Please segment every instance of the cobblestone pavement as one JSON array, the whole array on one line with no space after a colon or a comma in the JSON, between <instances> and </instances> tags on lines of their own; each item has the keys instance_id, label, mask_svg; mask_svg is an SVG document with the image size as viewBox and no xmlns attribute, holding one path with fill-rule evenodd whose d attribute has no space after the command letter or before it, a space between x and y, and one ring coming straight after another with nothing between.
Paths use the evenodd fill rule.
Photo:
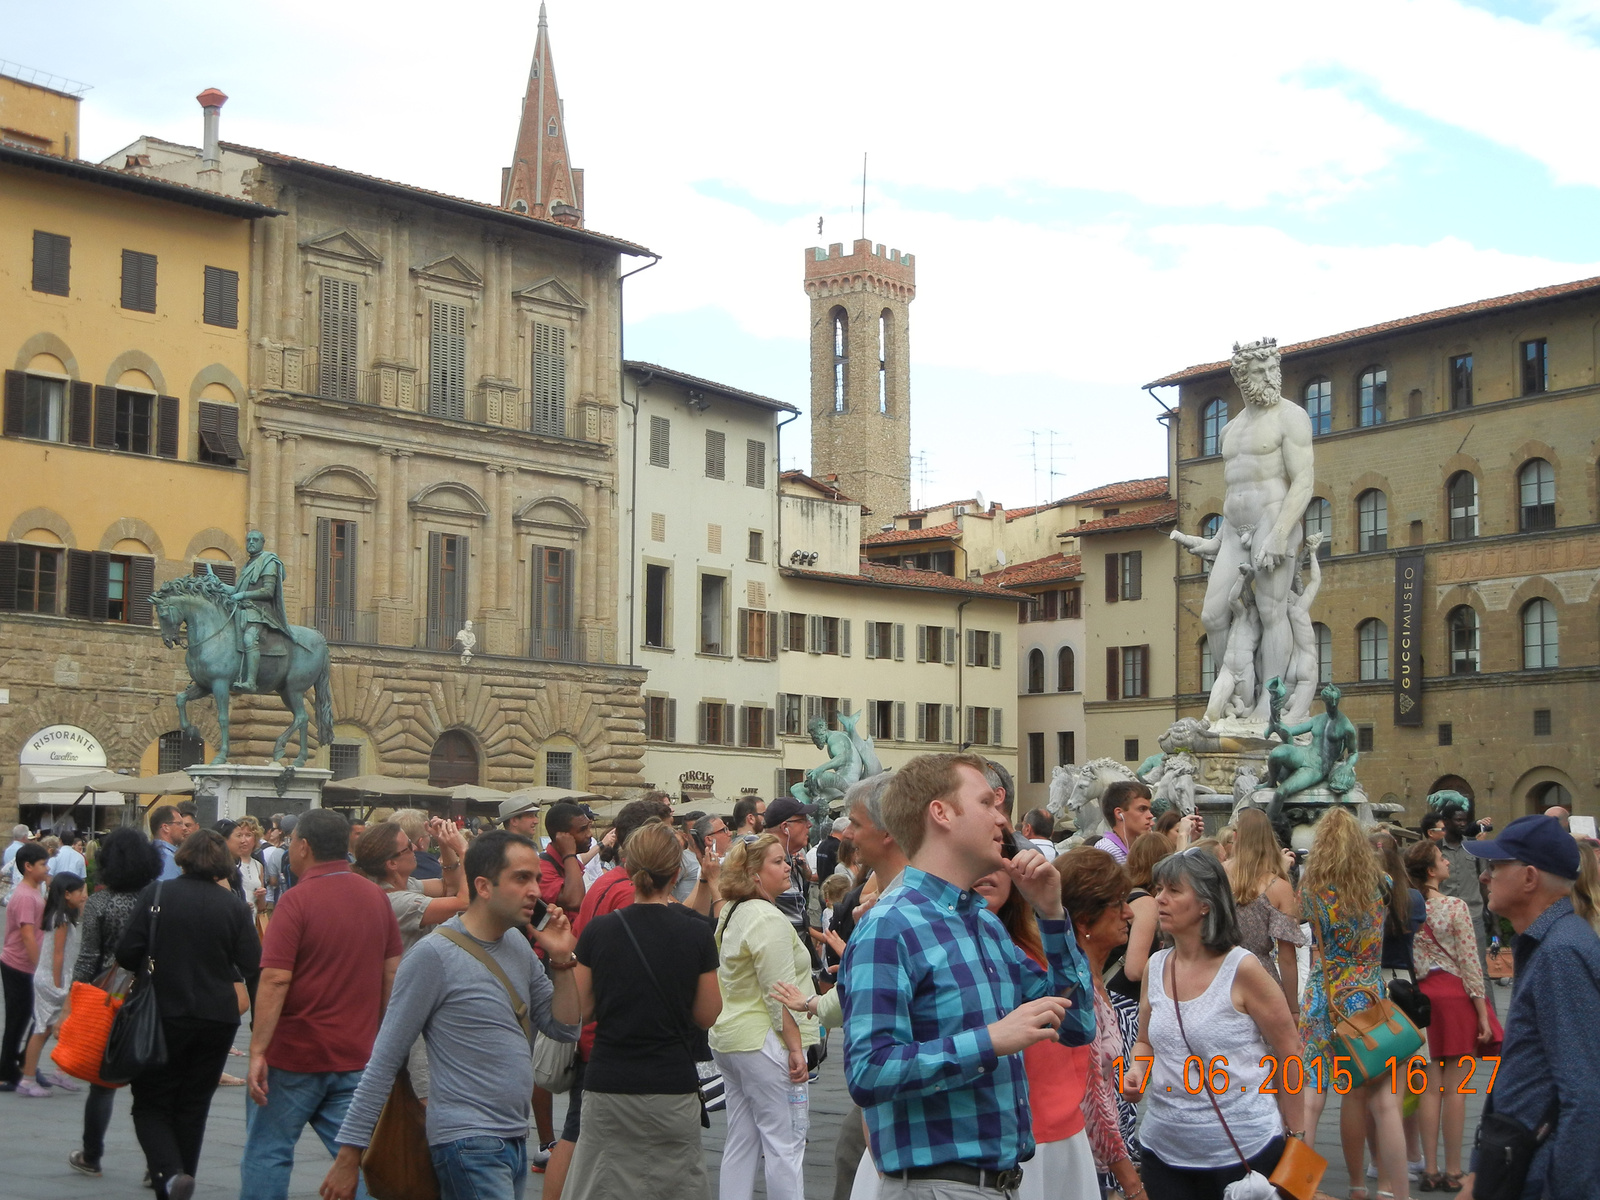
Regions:
<instances>
[{"instance_id":1,"label":"cobblestone pavement","mask_svg":"<svg viewBox=\"0 0 1600 1200\"><path fill-rule=\"evenodd\" d=\"M82 1095L58 1094L46 1100L28 1100L12 1094L0 1095L0 1135L6 1150L0 1170L0 1200L135 1200L149 1194L139 1187L144 1165L129 1119L130 1099L119 1093L107 1140L102 1179L95 1180L76 1174L66 1164L66 1155L81 1143ZM213 1100L195 1196L197 1200L235 1200L239 1189L239 1165L245 1141L244 1110L248 1102L243 1088L222 1088ZM807 1200L830 1200L833 1187L832 1150L849 1100L843 1084L842 1060L834 1034L833 1049L812 1092L812 1132L805 1173ZM290 1195L293 1200L313 1200L330 1161L319 1140L308 1130L298 1145ZM1337 1103L1331 1100L1320 1122L1317 1148L1331 1163L1323 1187L1328 1192L1342 1196L1348 1185L1338 1138ZM704 1136L712 1196L716 1196L717 1172L727 1122L716 1113ZM1481 1111L1481 1096L1468 1101L1467 1135L1469 1142ZM1492 988L1503 1019L1509 988ZM534 1174L528 1192L529 1200L540 1196L541 1176ZM557 1098L555 1127L560 1128L565 1098ZM230 1058L230 1070L242 1076L244 1059ZM242 1030L237 1045L244 1049L249 1036ZM765 1194L758 1179L756 1195Z\"/></svg>"}]
</instances>

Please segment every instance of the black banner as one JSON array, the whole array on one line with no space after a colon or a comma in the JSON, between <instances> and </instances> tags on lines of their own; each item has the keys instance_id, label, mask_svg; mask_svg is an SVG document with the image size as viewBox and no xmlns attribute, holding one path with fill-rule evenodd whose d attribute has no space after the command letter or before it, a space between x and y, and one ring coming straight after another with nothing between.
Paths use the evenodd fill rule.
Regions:
<instances>
[{"instance_id":1,"label":"black banner","mask_svg":"<svg viewBox=\"0 0 1600 1200\"><path fill-rule=\"evenodd\" d=\"M1394 724L1398 726L1420 726L1422 722L1422 683L1421 628L1424 555L1408 554L1396 558L1393 662L1394 698Z\"/></svg>"}]
</instances>

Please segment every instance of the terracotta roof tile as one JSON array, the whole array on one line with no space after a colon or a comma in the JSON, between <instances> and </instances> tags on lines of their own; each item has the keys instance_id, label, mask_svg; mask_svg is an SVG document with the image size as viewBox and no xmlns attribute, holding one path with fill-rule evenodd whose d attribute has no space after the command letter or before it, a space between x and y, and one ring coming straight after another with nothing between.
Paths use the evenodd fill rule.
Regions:
<instances>
[{"instance_id":1,"label":"terracotta roof tile","mask_svg":"<svg viewBox=\"0 0 1600 1200\"><path fill-rule=\"evenodd\" d=\"M1006 588L1017 588L1073 579L1081 574L1081 556L1058 553L1022 563L1010 564L999 570L985 575L985 581Z\"/></svg>"},{"instance_id":2,"label":"terracotta roof tile","mask_svg":"<svg viewBox=\"0 0 1600 1200\"><path fill-rule=\"evenodd\" d=\"M886 587L981 596L1016 601L1023 598L1018 594L979 580L960 579L931 571L886 566L862 561L859 576L786 567L780 568L780 575L790 578L868 587Z\"/></svg>"},{"instance_id":3,"label":"terracotta roof tile","mask_svg":"<svg viewBox=\"0 0 1600 1200\"><path fill-rule=\"evenodd\" d=\"M1168 495L1169 478L1165 475L1107 484L1064 498L1059 504L1111 504L1140 500L1161 499Z\"/></svg>"},{"instance_id":4,"label":"terracotta roof tile","mask_svg":"<svg viewBox=\"0 0 1600 1200\"><path fill-rule=\"evenodd\" d=\"M1485 314L1600 289L1600 276L1498 296L1422 313L1280 347L1280 353L1285 358L1348 343L1353 343L1407 329L1420 328L1464 317ZM1143 386L1147 388L1170 385L1228 371L1228 360L1193 366L1165 376Z\"/></svg>"},{"instance_id":5,"label":"terracotta roof tile","mask_svg":"<svg viewBox=\"0 0 1600 1200\"><path fill-rule=\"evenodd\" d=\"M862 541L864 545L881 545L930 540L936 540L959 537L961 531L958 523L953 521L946 523L921 529L897 529L877 532L863 537Z\"/></svg>"},{"instance_id":6,"label":"terracotta roof tile","mask_svg":"<svg viewBox=\"0 0 1600 1200\"><path fill-rule=\"evenodd\" d=\"M1080 536L1167 525L1176 523L1177 501L1168 501L1161 503L1095 520L1065 531L1062 536Z\"/></svg>"},{"instance_id":7,"label":"terracotta roof tile","mask_svg":"<svg viewBox=\"0 0 1600 1200\"><path fill-rule=\"evenodd\" d=\"M823 492L831 493L836 500L847 502L854 502L852 498L848 497L833 485L815 478L798 470L789 470L781 472L781 479L797 482Z\"/></svg>"},{"instance_id":8,"label":"terracotta roof tile","mask_svg":"<svg viewBox=\"0 0 1600 1200\"><path fill-rule=\"evenodd\" d=\"M752 403L761 407L795 413L800 411L793 405L786 402L722 384L656 364L637 360L625 360L623 364L626 369L638 374L652 374L669 381L693 387L701 387L732 398Z\"/></svg>"},{"instance_id":9,"label":"terracotta roof tile","mask_svg":"<svg viewBox=\"0 0 1600 1200\"><path fill-rule=\"evenodd\" d=\"M1028 516L1060 506L1066 503L1063 499L1046 503L1014 509L1007 509L1005 513L1007 521L1020 517Z\"/></svg>"},{"instance_id":10,"label":"terracotta roof tile","mask_svg":"<svg viewBox=\"0 0 1600 1200\"><path fill-rule=\"evenodd\" d=\"M974 498L965 498L895 514L897 519L920 516L943 509L966 505L970 511L979 509L978 501Z\"/></svg>"}]
</instances>

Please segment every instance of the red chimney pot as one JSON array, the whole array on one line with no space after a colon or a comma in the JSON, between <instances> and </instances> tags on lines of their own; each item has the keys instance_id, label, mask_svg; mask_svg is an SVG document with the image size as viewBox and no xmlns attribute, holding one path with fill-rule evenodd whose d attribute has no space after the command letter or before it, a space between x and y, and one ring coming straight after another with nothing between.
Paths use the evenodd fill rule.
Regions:
<instances>
[{"instance_id":1,"label":"red chimney pot","mask_svg":"<svg viewBox=\"0 0 1600 1200\"><path fill-rule=\"evenodd\" d=\"M208 88L196 97L199 104L204 108L215 107L219 108L228 100L228 96L216 88Z\"/></svg>"}]
</instances>

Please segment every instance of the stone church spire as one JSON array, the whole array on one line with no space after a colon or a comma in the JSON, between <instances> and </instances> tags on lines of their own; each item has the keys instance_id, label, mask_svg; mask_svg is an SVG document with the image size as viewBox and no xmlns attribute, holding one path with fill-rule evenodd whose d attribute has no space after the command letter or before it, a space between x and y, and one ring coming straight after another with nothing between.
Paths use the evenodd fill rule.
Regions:
<instances>
[{"instance_id":1,"label":"stone church spire","mask_svg":"<svg viewBox=\"0 0 1600 1200\"><path fill-rule=\"evenodd\" d=\"M512 163L502 171L502 208L581 227L583 223L583 172L571 167L562 102L558 94L545 7L541 2L536 43Z\"/></svg>"}]
</instances>

